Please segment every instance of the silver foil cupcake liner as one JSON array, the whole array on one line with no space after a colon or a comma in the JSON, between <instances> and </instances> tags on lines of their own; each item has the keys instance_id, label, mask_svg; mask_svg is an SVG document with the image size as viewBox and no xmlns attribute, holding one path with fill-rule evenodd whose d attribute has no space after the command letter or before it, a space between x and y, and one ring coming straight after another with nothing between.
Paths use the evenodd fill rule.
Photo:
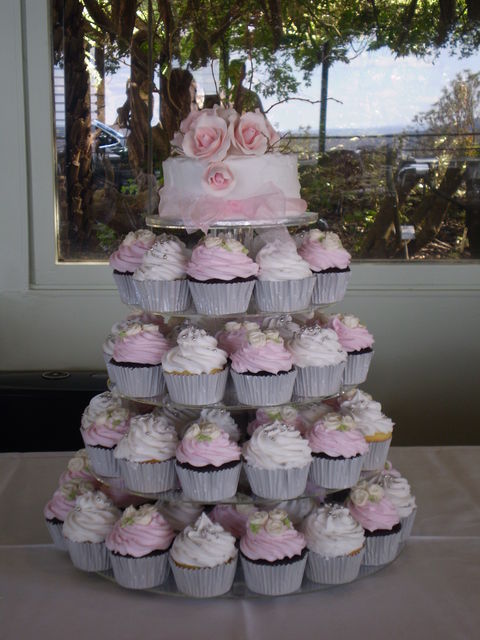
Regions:
<instances>
[{"instance_id":1,"label":"silver foil cupcake liner","mask_svg":"<svg viewBox=\"0 0 480 640\"><path fill-rule=\"evenodd\" d=\"M96 447L91 445L85 444L85 447L87 451L91 466L94 472L100 476L113 477L118 477L120 473L118 462L114 456L114 451L115 447L110 448Z\"/></svg>"},{"instance_id":2,"label":"silver foil cupcake liner","mask_svg":"<svg viewBox=\"0 0 480 640\"><path fill-rule=\"evenodd\" d=\"M289 372L276 375L259 375L239 374L232 370L231 373L239 403L255 406L266 406L277 405L289 402L292 395L297 373L295 369Z\"/></svg>"},{"instance_id":3,"label":"silver foil cupcake liner","mask_svg":"<svg viewBox=\"0 0 480 640\"><path fill-rule=\"evenodd\" d=\"M376 442L369 442L369 448L363 459L363 471L370 471L379 470L383 468L386 462L392 438L390 436L387 440Z\"/></svg>"},{"instance_id":4,"label":"silver foil cupcake liner","mask_svg":"<svg viewBox=\"0 0 480 640\"><path fill-rule=\"evenodd\" d=\"M53 522L46 519L45 522L53 543L56 549L62 551L67 551L67 547L65 539L63 535L63 522Z\"/></svg>"},{"instance_id":5,"label":"silver foil cupcake liner","mask_svg":"<svg viewBox=\"0 0 480 640\"><path fill-rule=\"evenodd\" d=\"M308 552L304 557L295 562L284 564L258 564L250 561L242 555L241 560L246 585L251 591L265 595L283 595L295 592L300 589L308 557Z\"/></svg>"},{"instance_id":6,"label":"silver foil cupcake liner","mask_svg":"<svg viewBox=\"0 0 480 640\"><path fill-rule=\"evenodd\" d=\"M304 310L310 305L313 290L315 283L315 276L300 279L281 281L266 281L258 280L255 285L254 295L258 309L262 311L288 312Z\"/></svg>"},{"instance_id":7,"label":"silver foil cupcake liner","mask_svg":"<svg viewBox=\"0 0 480 640\"><path fill-rule=\"evenodd\" d=\"M313 290L312 299L312 304L328 304L341 301L344 298L351 274L351 270L346 272L328 273L315 273L315 285Z\"/></svg>"},{"instance_id":8,"label":"silver foil cupcake liner","mask_svg":"<svg viewBox=\"0 0 480 640\"><path fill-rule=\"evenodd\" d=\"M132 589L146 589L154 587L164 583L168 576L170 570L168 558L170 556L166 550L164 553L138 558L126 557L110 552L110 560L116 582L121 586Z\"/></svg>"},{"instance_id":9,"label":"silver foil cupcake liner","mask_svg":"<svg viewBox=\"0 0 480 640\"><path fill-rule=\"evenodd\" d=\"M309 480L318 486L328 489L343 489L352 487L358 482L363 466L363 460L364 456L359 456L343 459L332 459L317 457L313 455L309 476Z\"/></svg>"},{"instance_id":10,"label":"silver foil cupcake liner","mask_svg":"<svg viewBox=\"0 0 480 640\"><path fill-rule=\"evenodd\" d=\"M343 384L346 385L357 385L363 383L367 378L368 372L373 355L373 351L367 353L355 355L356 354L348 354L347 358L347 362L344 373Z\"/></svg>"},{"instance_id":11,"label":"silver foil cupcake liner","mask_svg":"<svg viewBox=\"0 0 480 640\"><path fill-rule=\"evenodd\" d=\"M111 566L109 554L104 542L99 543L83 542L81 543L72 541L67 538L65 538L68 551L73 565L80 570L92 572L109 570Z\"/></svg>"},{"instance_id":12,"label":"silver foil cupcake liner","mask_svg":"<svg viewBox=\"0 0 480 640\"><path fill-rule=\"evenodd\" d=\"M138 295L138 303L145 311L169 313L179 311L183 311L191 306L191 298L187 279L181 280L164 281L148 280L134 280Z\"/></svg>"},{"instance_id":13,"label":"silver foil cupcake liner","mask_svg":"<svg viewBox=\"0 0 480 640\"><path fill-rule=\"evenodd\" d=\"M400 542L406 542L411 535L411 534L415 519L417 510L416 506L409 515L405 517L400 520L402 526Z\"/></svg>"},{"instance_id":14,"label":"silver foil cupcake liner","mask_svg":"<svg viewBox=\"0 0 480 640\"><path fill-rule=\"evenodd\" d=\"M213 502L225 499L230 498L236 494L242 466L240 462L239 464L232 468L220 469L217 471L197 471L184 468L176 464L176 472L185 498L197 501Z\"/></svg>"},{"instance_id":15,"label":"silver foil cupcake liner","mask_svg":"<svg viewBox=\"0 0 480 640\"><path fill-rule=\"evenodd\" d=\"M116 381L115 376L115 372L113 368L110 364L111 359L113 355L103 352L103 356L108 375L109 378L111 382L115 383Z\"/></svg>"},{"instance_id":16,"label":"silver foil cupcake liner","mask_svg":"<svg viewBox=\"0 0 480 640\"><path fill-rule=\"evenodd\" d=\"M175 374L164 372L164 377L168 391L171 400L180 404L195 405L213 404L222 400L227 382L228 374L227 366L223 371L212 374Z\"/></svg>"},{"instance_id":17,"label":"silver foil cupcake liner","mask_svg":"<svg viewBox=\"0 0 480 640\"><path fill-rule=\"evenodd\" d=\"M182 593L189 596L202 598L207 597L215 597L226 593L231 589L234 580L237 563L237 556L224 564L209 568L190 568L179 566L170 556L170 564L177 588Z\"/></svg>"},{"instance_id":18,"label":"silver foil cupcake liner","mask_svg":"<svg viewBox=\"0 0 480 640\"><path fill-rule=\"evenodd\" d=\"M359 551L352 555L333 557L325 557L310 550L307 562L305 576L313 582L323 584L342 584L350 582L356 579L359 573L365 551L364 547Z\"/></svg>"},{"instance_id":19,"label":"silver foil cupcake liner","mask_svg":"<svg viewBox=\"0 0 480 640\"><path fill-rule=\"evenodd\" d=\"M160 395L165 391L165 383L162 368L160 364L151 366L143 366L135 367L121 366L110 363L109 367L109 371L113 371L117 387L119 392L131 397L150 397Z\"/></svg>"},{"instance_id":20,"label":"silver foil cupcake liner","mask_svg":"<svg viewBox=\"0 0 480 640\"><path fill-rule=\"evenodd\" d=\"M160 493L174 488L176 484L175 462L175 458L161 462L135 462L118 458L119 471L125 485L129 490L144 493Z\"/></svg>"},{"instance_id":21,"label":"silver foil cupcake liner","mask_svg":"<svg viewBox=\"0 0 480 640\"><path fill-rule=\"evenodd\" d=\"M381 536L366 536L365 553L362 565L375 566L386 564L394 560L398 552L401 539L401 530L396 533L389 534Z\"/></svg>"},{"instance_id":22,"label":"silver foil cupcake liner","mask_svg":"<svg viewBox=\"0 0 480 640\"><path fill-rule=\"evenodd\" d=\"M297 374L295 382L294 391L296 395L306 397L318 397L334 395L340 392L346 363L343 362L336 365L331 365L320 367L313 366L301 367L296 366Z\"/></svg>"},{"instance_id":23,"label":"silver foil cupcake liner","mask_svg":"<svg viewBox=\"0 0 480 640\"><path fill-rule=\"evenodd\" d=\"M245 282L231 283L207 283L189 282L190 291L192 296L195 307L198 313L209 315L219 315L237 313L243 313L247 311L255 284L255 280L250 280Z\"/></svg>"},{"instance_id":24,"label":"silver foil cupcake liner","mask_svg":"<svg viewBox=\"0 0 480 640\"><path fill-rule=\"evenodd\" d=\"M138 296L136 287L133 279L133 275L127 275L123 274L113 273L113 277L115 281L121 300L125 304L130 305L134 305L138 304Z\"/></svg>"},{"instance_id":25,"label":"silver foil cupcake liner","mask_svg":"<svg viewBox=\"0 0 480 640\"><path fill-rule=\"evenodd\" d=\"M305 492L310 466L309 464L301 468L281 469L261 469L244 462L244 467L252 492L261 498L282 500L295 498L301 495Z\"/></svg>"}]
</instances>

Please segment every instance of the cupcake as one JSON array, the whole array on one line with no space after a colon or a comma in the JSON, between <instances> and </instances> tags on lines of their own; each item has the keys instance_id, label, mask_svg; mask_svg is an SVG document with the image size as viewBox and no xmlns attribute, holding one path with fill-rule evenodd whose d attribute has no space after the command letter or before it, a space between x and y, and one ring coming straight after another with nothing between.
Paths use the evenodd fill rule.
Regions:
<instances>
[{"instance_id":1,"label":"cupcake","mask_svg":"<svg viewBox=\"0 0 480 640\"><path fill-rule=\"evenodd\" d=\"M229 412L225 409L211 408L203 408L198 419L198 424L208 423L217 425L218 427L228 435L231 440L238 443L240 439L240 431L238 426Z\"/></svg>"},{"instance_id":2,"label":"cupcake","mask_svg":"<svg viewBox=\"0 0 480 640\"><path fill-rule=\"evenodd\" d=\"M228 375L227 356L226 352L218 348L216 339L208 334L203 330L190 326L180 332L177 339L178 345L166 353L162 360L162 364L166 383L171 400L178 403L192 405L213 404L222 400L226 385Z\"/></svg>"},{"instance_id":3,"label":"cupcake","mask_svg":"<svg viewBox=\"0 0 480 640\"><path fill-rule=\"evenodd\" d=\"M310 448L307 441L303 438L298 430L279 421L260 426L245 444L243 448L244 468L253 493L263 498L283 500L300 496L305 490L312 457Z\"/></svg>"},{"instance_id":4,"label":"cupcake","mask_svg":"<svg viewBox=\"0 0 480 640\"><path fill-rule=\"evenodd\" d=\"M358 318L352 315L344 315L338 314L331 317L329 321L329 327L335 330L342 348L347 352L347 362L343 381L344 385L356 385L360 384L366 380L371 360L373 356L373 351L372 347L374 342L373 336L369 333L365 326L361 324Z\"/></svg>"},{"instance_id":5,"label":"cupcake","mask_svg":"<svg viewBox=\"0 0 480 640\"><path fill-rule=\"evenodd\" d=\"M225 234L220 234L216 236L207 236L193 249L191 258L187 268L189 285L196 309L200 313L208 315L217 315L246 312L250 301L259 267L248 255L248 251L240 242Z\"/></svg>"},{"instance_id":6,"label":"cupcake","mask_svg":"<svg viewBox=\"0 0 480 640\"><path fill-rule=\"evenodd\" d=\"M231 355L231 372L238 400L241 404L254 405L275 405L290 402L296 377L291 355L284 346L282 339L276 331L252 331L247 334L247 343L241 348Z\"/></svg>"},{"instance_id":7,"label":"cupcake","mask_svg":"<svg viewBox=\"0 0 480 640\"><path fill-rule=\"evenodd\" d=\"M344 372L348 356L341 346L336 333L330 329L323 329L317 325L305 327L295 334L293 338L287 342L286 347L291 354L297 373L294 390L297 395L305 397L317 397L333 395L340 391Z\"/></svg>"},{"instance_id":8,"label":"cupcake","mask_svg":"<svg viewBox=\"0 0 480 640\"><path fill-rule=\"evenodd\" d=\"M147 311L168 313L182 311L188 308L192 304L186 277L186 271L189 258L189 254L184 243L172 235L163 234L156 239L152 247L144 253L141 265L135 270L133 278L138 295L140 306Z\"/></svg>"},{"instance_id":9,"label":"cupcake","mask_svg":"<svg viewBox=\"0 0 480 640\"><path fill-rule=\"evenodd\" d=\"M122 438L128 431L130 423L130 413L128 409L124 408L114 400L102 410L90 409L91 402L82 416L81 427L80 431L89 457L91 466L95 473L101 476L113 477L119 475L119 469L114 454L114 449Z\"/></svg>"},{"instance_id":10,"label":"cupcake","mask_svg":"<svg viewBox=\"0 0 480 640\"><path fill-rule=\"evenodd\" d=\"M170 499L166 500L159 499L155 506L159 512L169 524L175 532L179 532L189 525L193 525L195 521L199 518L203 510L203 505L197 503L185 501L183 494L180 491Z\"/></svg>"},{"instance_id":11,"label":"cupcake","mask_svg":"<svg viewBox=\"0 0 480 640\"><path fill-rule=\"evenodd\" d=\"M382 472L378 481L380 485L384 489L385 495L392 503L397 510L402 528L400 541L404 542L410 537L416 514L417 509L415 497L412 495L410 485L407 480L396 472L393 474L388 471Z\"/></svg>"},{"instance_id":12,"label":"cupcake","mask_svg":"<svg viewBox=\"0 0 480 640\"><path fill-rule=\"evenodd\" d=\"M370 484L365 481L360 481L351 491L347 505L353 518L365 529L366 543L363 565L381 565L392 561L397 555L401 538L401 527L399 515L393 504L385 495L383 488L377 484Z\"/></svg>"},{"instance_id":13,"label":"cupcake","mask_svg":"<svg viewBox=\"0 0 480 640\"><path fill-rule=\"evenodd\" d=\"M175 536L174 531L153 505L143 505L137 508L131 506L126 509L120 519L114 524L105 541L105 545L110 553L110 559L115 579L121 586L134 589L145 589L152 588L161 584L167 579L169 571L168 552Z\"/></svg>"},{"instance_id":14,"label":"cupcake","mask_svg":"<svg viewBox=\"0 0 480 640\"><path fill-rule=\"evenodd\" d=\"M73 564L79 569L86 571L104 571L109 569L111 565L107 548L105 546L105 540L116 522L122 514L100 490L95 492L88 492L77 497L74 508L67 514L63 527L63 533L68 551Z\"/></svg>"},{"instance_id":15,"label":"cupcake","mask_svg":"<svg viewBox=\"0 0 480 640\"><path fill-rule=\"evenodd\" d=\"M246 586L252 591L266 595L282 595L294 592L300 588L302 581L308 554L303 534L296 530L291 523L286 512L282 510L276 509L269 512L257 511L249 516L245 534L240 541L241 562L244 573Z\"/></svg>"},{"instance_id":16,"label":"cupcake","mask_svg":"<svg viewBox=\"0 0 480 640\"><path fill-rule=\"evenodd\" d=\"M217 504L209 514L210 520L219 524L236 538L239 539L245 534L249 515L257 510L251 497L239 493L236 497L237 502L233 504Z\"/></svg>"},{"instance_id":17,"label":"cupcake","mask_svg":"<svg viewBox=\"0 0 480 640\"><path fill-rule=\"evenodd\" d=\"M365 547L365 537L363 528L352 516L347 508L339 505L326 504L314 510L301 525L309 552L306 569L306 577L315 583L328 584L341 584L351 582L358 576L364 555Z\"/></svg>"},{"instance_id":18,"label":"cupcake","mask_svg":"<svg viewBox=\"0 0 480 640\"><path fill-rule=\"evenodd\" d=\"M80 479L71 479L61 484L54 493L52 497L47 503L44 508L44 512L45 522L55 547L60 550L65 551L67 550L62 530L65 519L67 515L75 506L75 501L78 496L84 493L94 491L96 483L88 480Z\"/></svg>"},{"instance_id":19,"label":"cupcake","mask_svg":"<svg viewBox=\"0 0 480 640\"><path fill-rule=\"evenodd\" d=\"M230 498L236 494L241 468L241 451L237 444L230 439L228 434L212 423L194 424L188 428L176 450L176 470L184 494L187 499L209 502Z\"/></svg>"},{"instance_id":20,"label":"cupcake","mask_svg":"<svg viewBox=\"0 0 480 640\"><path fill-rule=\"evenodd\" d=\"M67 464L67 468L61 475L59 479L59 485L65 484L66 482L73 481L82 480L95 483L97 480L93 473L87 451L86 449L81 449L76 452L72 458L70 458Z\"/></svg>"},{"instance_id":21,"label":"cupcake","mask_svg":"<svg viewBox=\"0 0 480 640\"><path fill-rule=\"evenodd\" d=\"M151 413L135 416L131 419L129 432L120 440L113 455L118 461L120 474L124 481L127 488L133 491L145 493L159 493L174 488L176 483L175 464L175 453L178 441L176 430L165 417Z\"/></svg>"},{"instance_id":22,"label":"cupcake","mask_svg":"<svg viewBox=\"0 0 480 640\"><path fill-rule=\"evenodd\" d=\"M364 457L369 447L361 431L357 429L354 420L349 416L333 412L325 415L322 419L315 423L308 433L308 442L311 449L313 458L309 477L312 482L327 489L341 489L348 488L356 484L359 479L362 470Z\"/></svg>"},{"instance_id":23,"label":"cupcake","mask_svg":"<svg viewBox=\"0 0 480 640\"><path fill-rule=\"evenodd\" d=\"M238 553L235 544L235 538L218 524L212 522L203 512L195 523L186 527L174 540L170 553L170 563L177 588L183 594L194 597L213 597L221 595L227 592L231 589L235 575Z\"/></svg>"},{"instance_id":24,"label":"cupcake","mask_svg":"<svg viewBox=\"0 0 480 640\"><path fill-rule=\"evenodd\" d=\"M114 345L113 356L108 369L113 371L119 392L132 397L150 397L162 394L164 390L164 382L161 365L162 357L170 348L170 343L160 331L159 326L154 324L143 324L135 322L120 333Z\"/></svg>"},{"instance_id":25,"label":"cupcake","mask_svg":"<svg viewBox=\"0 0 480 640\"><path fill-rule=\"evenodd\" d=\"M356 390L355 393L349 395L347 400L345 400L341 403L340 410L342 414L351 416L355 421L356 426L363 434L369 446L369 450L363 461L363 470L367 471L372 470L379 470L384 466L390 446L392 437L392 432L394 424L391 419L384 415L382 412L380 403L373 400L371 395L360 390Z\"/></svg>"},{"instance_id":26,"label":"cupcake","mask_svg":"<svg viewBox=\"0 0 480 640\"><path fill-rule=\"evenodd\" d=\"M112 253L109 259L110 266L113 268L113 276L117 286L121 299L124 304L134 305L138 303L137 291L133 279L133 274L140 265L146 251L152 247L155 241L155 235L150 231L146 229L142 229L128 233L122 241L118 249Z\"/></svg>"},{"instance_id":27,"label":"cupcake","mask_svg":"<svg viewBox=\"0 0 480 640\"><path fill-rule=\"evenodd\" d=\"M300 331L301 325L294 321L291 315L287 314L282 314L284 315L263 318L262 327L263 330L274 330L278 331L280 336L286 341L292 339L296 333Z\"/></svg>"},{"instance_id":28,"label":"cupcake","mask_svg":"<svg viewBox=\"0 0 480 640\"><path fill-rule=\"evenodd\" d=\"M312 304L329 304L343 300L351 274L350 267L351 256L342 246L341 240L337 234L329 231L325 232L313 228L305 234L298 250L299 255L308 263L315 276L315 284L312 297Z\"/></svg>"},{"instance_id":29,"label":"cupcake","mask_svg":"<svg viewBox=\"0 0 480 640\"><path fill-rule=\"evenodd\" d=\"M258 309L269 312L273 311L288 312L302 310L309 306L315 281L308 264L297 252L294 241L284 242L278 239L268 243L257 253L256 260L259 266L258 280L255 286L255 298Z\"/></svg>"},{"instance_id":30,"label":"cupcake","mask_svg":"<svg viewBox=\"0 0 480 640\"><path fill-rule=\"evenodd\" d=\"M276 420L282 422L288 426L291 426L297 429L300 433L304 433L308 425L296 408L290 405L281 405L283 406L264 407L260 407L256 410L255 419L248 424L247 433L251 436L257 428L263 425L274 422Z\"/></svg>"},{"instance_id":31,"label":"cupcake","mask_svg":"<svg viewBox=\"0 0 480 640\"><path fill-rule=\"evenodd\" d=\"M255 331L260 329L259 325L255 322L242 322L233 321L225 323L225 324L223 329L216 334L216 337L219 347L225 351L230 356L236 351L247 343L247 335L249 331Z\"/></svg>"}]
</instances>

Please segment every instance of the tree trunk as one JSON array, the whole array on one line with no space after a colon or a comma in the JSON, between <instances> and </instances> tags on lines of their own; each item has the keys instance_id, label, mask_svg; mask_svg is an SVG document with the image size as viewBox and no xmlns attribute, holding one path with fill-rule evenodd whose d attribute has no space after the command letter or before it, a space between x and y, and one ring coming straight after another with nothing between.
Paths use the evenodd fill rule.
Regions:
<instances>
[{"instance_id":1,"label":"tree trunk","mask_svg":"<svg viewBox=\"0 0 480 640\"><path fill-rule=\"evenodd\" d=\"M147 151L148 133L150 124L149 120L148 97L151 87L152 80L148 74L148 56L147 52L148 34L146 30L140 30L133 36L131 47L131 72L128 92L130 113L129 122L130 131L127 139L127 143L130 165L135 174L147 171Z\"/></svg>"},{"instance_id":2,"label":"tree trunk","mask_svg":"<svg viewBox=\"0 0 480 640\"><path fill-rule=\"evenodd\" d=\"M330 46L328 42L323 45L322 55L321 78L320 116L319 125L319 143L318 150L320 154L325 152L326 144L326 125L327 115L328 93L328 78L330 63Z\"/></svg>"},{"instance_id":3,"label":"tree trunk","mask_svg":"<svg viewBox=\"0 0 480 640\"><path fill-rule=\"evenodd\" d=\"M193 76L189 71L177 68L172 70L168 79L165 75L161 76L160 94L161 108L161 121L163 129L168 136L168 140L172 139L175 132L179 130L180 122L190 113L192 105L192 98L190 90L193 80Z\"/></svg>"}]
</instances>

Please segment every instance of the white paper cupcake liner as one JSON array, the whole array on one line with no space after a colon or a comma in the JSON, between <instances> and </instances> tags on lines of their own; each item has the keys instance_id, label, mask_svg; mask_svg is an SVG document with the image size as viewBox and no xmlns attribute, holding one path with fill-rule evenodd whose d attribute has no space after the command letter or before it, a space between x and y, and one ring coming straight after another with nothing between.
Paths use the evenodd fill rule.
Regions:
<instances>
[{"instance_id":1,"label":"white paper cupcake liner","mask_svg":"<svg viewBox=\"0 0 480 640\"><path fill-rule=\"evenodd\" d=\"M235 283L207 283L189 282L190 290L197 312L208 315L217 315L237 313L242 313L246 312L249 305L255 283L254 279L250 281Z\"/></svg>"},{"instance_id":2,"label":"white paper cupcake liner","mask_svg":"<svg viewBox=\"0 0 480 640\"><path fill-rule=\"evenodd\" d=\"M160 493L174 488L176 484L175 462L175 458L161 462L137 462L121 459L118 460L119 471L126 487L132 491L143 493Z\"/></svg>"},{"instance_id":3,"label":"white paper cupcake liner","mask_svg":"<svg viewBox=\"0 0 480 640\"><path fill-rule=\"evenodd\" d=\"M309 464L301 468L281 469L276 470L256 468L244 462L244 467L252 492L261 498L282 500L295 498L301 495L305 492L310 466Z\"/></svg>"},{"instance_id":4,"label":"white paper cupcake liner","mask_svg":"<svg viewBox=\"0 0 480 640\"><path fill-rule=\"evenodd\" d=\"M297 373L295 369L289 372L276 375L259 375L239 374L232 370L231 373L239 403L254 406L266 406L282 404L290 401L292 395Z\"/></svg>"},{"instance_id":5,"label":"white paper cupcake liner","mask_svg":"<svg viewBox=\"0 0 480 640\"><path fill-rule=\"evenodd\" d=\"M212 374L191 374L193 375L173 374L164 372L164 377L170 398L174 402L190 405L198 405L213 404L222 400L227 382L228 374L227 366L223 371Z\"/></svg>"},{"instance_id":6,"label":"white paper cupcake liner","mask_svg":"<svg viewBox=\"0 0 480 640\"><path fill-rule=\"evenodd\" d=\"M110 552L110 560L116 582L123 587L134 589L146 589L154 587L164 583L168 576L170 568L168 559L169 555L167 550L163 553L140 558L126 557Z\"/></svg>"},{"instance_id":7,"label":"white paper cupcake liner","mask_svg":"<svg viewBox=\"0 0 480 640\"><path fill-rule=\"evenodd\" d=\"M66 541L63 535L63 522L53 522L47 519L46 518L45 522L53 543L56 549L62 551L67 551Z\"/></svg>"},{"instance_id":8,"label":"white paper cupcake liner","mask_svg":"<svg viewBox=\"0 0 480 640\"><path fill-rule=\"evenodd\" d=\"M368 372L373 355L373 351L367 353L355 355L356 354L348 354L346 367L344 373L343 384L347 386L350 385L357 385L363 383L367 378Z\"/></svg>"},{"instance_id":9,"label":"white paper cupcake liner","mask_svg":"<svg viewBox=\"0 0 480 640\"><path fill-rule=\"evenodd\" d=\"M310 550L306 568L306 577L313 582L323 584L342 584L350 582L356 579L359 573L365 551L364 546L360 551L352 555L333 557L325 557Z\"/></svg>"},{"instance_id":10,"label":"white paper cupcake liner","mask_svg":"<svg viewBox=\"0 0 480 640\"><path fill-rule=\"evenodd\" d=\"M369 448L363 459L363 471L370 471L379 470L383 468L386 462L392 438L390 436L387 440L376 442L369 442Z\"/></svg>"},{"instance_id":11,"label":"white paper cupcake liner","mask_svg":"<svg viewBox=\"0 0 480 640\"><path fill-rule=\"evenodd\" d=\"M177 565L174 560L170 557L170 564L177 588L182 593L189 596L202 598L219 596L228 592L231 588L234 580L237 563L237 556L227 563L210 568L187 568Z\"/></svg>"},{"instance_id":12,"label":"white paper cupcake liner","mask_svg":"<svg viewBox=\"0 0 480 640\"><path fill-rule=\"evenodd\" d=\"M92 572L109 570L111 566L109 553L103 542L99 543L83 542L81 543L72 541L67 538L65 538L68 551L73 565L80 570Z\"/></svg>"},{"instance_id":13,"label":"white paper cupcake liner","mask_svg":"<svg viewBox=\"0 0 480 640\"><path fill-rule=\"evenodd\" d=\"M411 535L411 534L415 519L417 510L416 506L409 515L405 517L400 520L402 526L400 542L406 542Z\"/></svg>"},{"instance_id":14,"label":"white paper cupcake liner","mask_svg":"<svg viewBox=\"0 0 480 640\"><path fill-rule=\"evenodd\" d=\"M250 561L245 556L241 555L241 561L246 585L251 591L265 595L283 595L295 592L300 589L308 556L308 552L304 557L295 562L284 564L258 564Z\"/></svg>"},{"instance_id":15,"label":"white paper cupcake liner","mask_svg":"<svg viewBox=\"0 0 480 640\"><path fill-rule=\"evenodd\" d=\"M351 270L346 272L328 273L315 273L315 285L313 290L312 299L312 304L328 304L341 301L344 298L351 274Z\"/></svg>"},{"instance_id":16,"label":"white paper cupcake liner","mask_svg":"<svg viewBox=\"0 0 480 640\"><path fill-rule=\"evenodd\" d=\"M131 397L150 397L160 395L165 391L165 385L163 373L161 365L145 366L134 367L122 366L110 363L109 370L113 372L118 390L121 393Z\"/></svg>"},{"instance_id":17,"label":"white paper cupcake liner","mask_svg":"<svg viewBox=\"0 0 480 640\"><path fill-rule=\"evenodd\" d=\"M121 301L125 304L130 305L134 305L138 304L138 296L136 287L133 279L133 275L128 275L113 273L113 277L117 286L120 295Z\"/></svg>"},{"instance_id":18,"label":"white paper cupcake liner","mask_svg":"<svg viewBox=\"0 0 480 640\"><path fill-rule=\"evenodd\" d=\"M115 447L110 448L98 447L86 444L85 445L93 472L101 476L112 477L118 477L120 474L118 463L114 456L114 451Z\"/></svg>"},{"instance_id":19,"label":"white paper cupcake liner","mask_svg":"<svg viewBox=\"0 0 480 640\"><path fill-rule=\"evenodd\" d=\"M212 502L225 499L230 498L236 494L242 466L241 462L233 468L220 469L217 471L195 471L190 469L186 469L177 464L176 470L185 498L198 501Z\"/></svg>"},{"instance_id":20,"label":"white paper cupcake liner","mask_svg":"<svg viewBox=\"0 0 480 640\"><path fill-rule=\"evenodd\" d=\"M358 482L363 466L363 456L359 456L345 459L332 459L317 457L313 455L310 469L309 478L315 485L328 489L343 489L352 487Z\"/></svg>"},{"instance_id":21,"label":"white paper cupcake liner","mask_svg":"<svg viewBox=\"0 0 480 640\"><path fill-rule=\"evenodd\" d=\"M396 533L389 534L381 536L370 536L366 537L365 554L363 560L363 564L369 566L376 566L386 564L394 560L398 552L401 539L401 530Z\"/></svg>"},{"instance_id":22,"label":"white paper cupcake liner","mask_svg":"<svg viewBox=\"0 0 480 640\"><path fill-rule=\"evenodd\" d=\"M287 312L298 311L306 309L310 304L313 288L315 284L315 278L312 276L307 278L283 281L266 281L258 280L255 285L254 295L258 309L262 311L278 311Z\"/></svg>"},{"instance_id":23,"label":"white paper cupcake liner","mask_svg":"<svg viewBox=\"0 0 480 640\"><path fill-rule=\"evenodd\" d=\"M144 280L135 280L135 284L138 294L138 303L144 310L152 312L162 312L167 313L185 310L191 306L191 298L187 279L181 280L166 281Z\"/></svg>"},{"instance_id":24,"label":"white paper cupcake liner","mask_svg":"<svg viewBox=\"0 0 480 640\"><path fill-rule=\"evenodd\" d=\"M295 382L294 391L296 395L306 397L315 397L315 398L337 394L341 388L346 363L343 362L339 364L320 367L311 366L303 367L296 367L297 375Z\"/></svg>"}]
</instances>

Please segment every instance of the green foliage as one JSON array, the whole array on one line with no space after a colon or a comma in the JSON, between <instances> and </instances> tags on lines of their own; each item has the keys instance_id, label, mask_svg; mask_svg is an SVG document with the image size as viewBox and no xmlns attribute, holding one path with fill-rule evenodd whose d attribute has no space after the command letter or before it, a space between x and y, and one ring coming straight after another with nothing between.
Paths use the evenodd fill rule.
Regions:
<instances>
[{"instance_id":1,"label":"green foliage","mask_svg":"<svg viewBox=\"0 0 480 640\"><path fill-rule=\"evenodd\" d=\"M99 245L105 253L110 253L117 248L119 243L119 239L117 235L113 229L105 224L100 222L95 222L95 233L97 241Z\"/></svg>"}]
</instances>

